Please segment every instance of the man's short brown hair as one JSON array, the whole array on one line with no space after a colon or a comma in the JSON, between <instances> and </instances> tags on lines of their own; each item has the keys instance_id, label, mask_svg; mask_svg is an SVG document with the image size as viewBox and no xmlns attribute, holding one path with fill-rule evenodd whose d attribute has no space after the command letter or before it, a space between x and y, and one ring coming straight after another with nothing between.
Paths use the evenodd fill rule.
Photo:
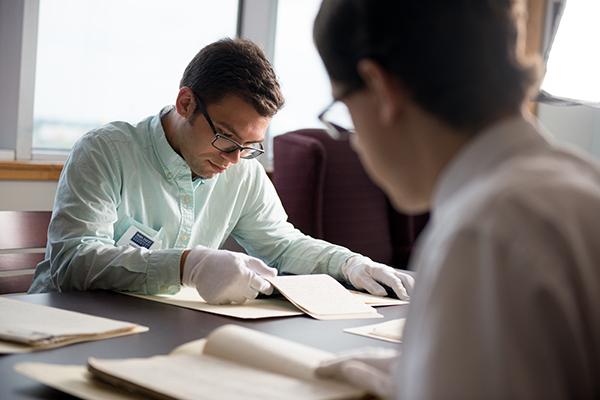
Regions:
<instances>
[{"instance_id":1,"label":"man's short brown hair","mask_svg":"<svg viewBox=\"0 0 600 400\"><path fill-rule=\"evenodd\" d=\"M238 96L250 104L262 116L271 117L283 106L284 100L275 74L271 65L260 48L251 41L243 39L222 39L207 46L199 51L186 68L180 83L180 87L189 87L206 105L216 102L229 95L234 95Z\"/></svg>"}]
</instances>

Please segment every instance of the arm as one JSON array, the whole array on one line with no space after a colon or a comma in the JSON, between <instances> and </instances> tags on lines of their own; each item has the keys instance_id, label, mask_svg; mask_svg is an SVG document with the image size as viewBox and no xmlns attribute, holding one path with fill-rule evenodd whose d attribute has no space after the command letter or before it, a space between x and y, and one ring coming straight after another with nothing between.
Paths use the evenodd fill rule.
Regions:
<instances>
[{"instance_id":1,"label":"arm","mask_svg":"<svg viewBox=\"0 0 600 400\"><path fill-rule=\"evenodd\" d=\"M268 264L277 268L281 273L304 274L322 273L330 275L339 280L345 281L341 271L342 266L350 257L358 255L345 248L315 239L303 234L287 221L287 216L275 189L262 168L257 163L256 168L252 169L252 176L244 189L247 193L246 202L243 212L232 233L233 237L243 246L250 255L260 258Z\"/></svg>"},{"instance_id":2,"label":"arm","mask_svg":"<svg viewBox=\"0 0 600 400\"><path fill-rule=\"evenodd\" d=\"M254 169L254 178L246 188L248 205L245 209L233 232L234 238L252 255L262 259L269 265L275 266L281 273L304 274L321 273L331 275L337 280L349 283L358 289L365 289L372 294L383 296L388 295L381 283L391 288L400 299L408 299L414 284L414 278L409 274L371 260L340 246L306 236L287 222L287 216L275 189L262 168Z\"/></svg>"},{"instance_id":3,"label":"arm","mask_svg":"<svg viewBox=\"0 0 600 400\"><path fill-rule=\"evenodd\" d=\"M568 334L570 317L557 299L568 295L563 282L556 275L566 261L558 246L548 246L548 242L558 244L560 239L543 232L549 226L537 225L539 229L531 229L531 220L507 222L508 227L522 226L519 232L511 231L501 235L490 234L490 221L479 221L481 229L462 232L441 246L427 248L428 253L423 255L419 287L411 305L404 334L403 355L397 373L399 398L554 398L569 398L564 385L568 367L564 362L573 356L578 340Z\"/></svg>"},{"instance_id":4,"label":"arm","mask_svg":"<svg viewBox=\"0 0 600 400\"><path fill-rule=\"evenodd\" d=\"M110 154L118 154L112 143L96 135L87 134L77 143L64 167L59 183L51 222L49 226L47 256L49 264L49 277L55 290L72 290L105 289L133 291L144 293L176 292L180 287L179 266L182 250L160 250L154 251L126 246L116 247L113 235L113 225L117 220L117 209L120 199L123 169L118 158L111 159Z\"/></svg>"}]
</instances>

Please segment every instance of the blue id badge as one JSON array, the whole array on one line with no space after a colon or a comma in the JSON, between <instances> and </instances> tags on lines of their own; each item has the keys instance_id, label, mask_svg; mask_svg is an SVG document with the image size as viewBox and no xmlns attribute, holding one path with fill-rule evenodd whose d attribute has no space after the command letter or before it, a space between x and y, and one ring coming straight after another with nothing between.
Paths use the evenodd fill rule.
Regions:
<instances>
[{"instance_id":1,"label":"blue id badge","mask_svg":"<svg viewBox=\"0 0 600 400\"><path fill-rule=\"evenodd\" d=\"M134 247L151 249L155 249L160 248L161 242L156 237L152 237L147 234L143 232L136 226L132 225L127 230L121 237L117 243L118 246L130 245Z\"/></svg>"}]
</instances>

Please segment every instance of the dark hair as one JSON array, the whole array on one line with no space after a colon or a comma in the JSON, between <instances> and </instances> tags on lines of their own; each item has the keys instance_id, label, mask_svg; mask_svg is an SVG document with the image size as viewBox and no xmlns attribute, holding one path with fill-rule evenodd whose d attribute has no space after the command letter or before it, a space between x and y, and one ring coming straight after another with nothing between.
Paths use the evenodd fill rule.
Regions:
<instances>
[{"instance_id":1,"label":"dark hair","mask_svg":"<svg viewBox=\"0 0 600 400\"><path fill-rule=\"evenodd\" d=\"M503 113L517 111L537 81L538 68L536 63L525 61L519 41L518 9L514 0L324 0L314 25L314 40L331 79L344 87L355 87L364 85L355 67L360 59L371 58L397 77L421 107L456 128L479 129Z\"/></svg>"},{"instance_id":2,"label":"dark hair","mask_svg":"<svg viewBox=\"0 0 600 400\"><path fill-rule=\"evenodd\" d=\"M226 38L210 44L199 51L186 68L180 83L180 87L187 86L207 105L218 101L229 94L238 96L253 106L260 115L271 117L283 106L284 100L276 77L271 65L260 48L251 41L243 39L230 39ZM194 114L199 112L198 106Z\"/></svg>"}]
</instances>

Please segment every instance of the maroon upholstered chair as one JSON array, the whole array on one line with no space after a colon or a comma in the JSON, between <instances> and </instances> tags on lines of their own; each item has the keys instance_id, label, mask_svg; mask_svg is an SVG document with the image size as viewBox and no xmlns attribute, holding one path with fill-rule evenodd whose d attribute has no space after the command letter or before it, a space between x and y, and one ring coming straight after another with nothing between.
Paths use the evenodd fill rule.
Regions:
<instances>
[{"instance_id":1,"label":"maroon upholstered chair","mask_svg":"<svg viewBox=\"0 0 600 400\"><path fill-rule=\"evenodd\" d=\"M47 240L47 233L51 212L23 211L0 211L0 228L2 232L0 236L0 294L23 292L27 291L32 281L34 271L37 264L44 259L44 250Z\"/></svg>"},{"instance_id":2,"label":"maroon upholstered chair","mask_svg":"<svg viewBox=\"0 0 600 400\"><path fill-rule=\"evenodd\" d=\"M322 129L303 129L274 137L274 167L273 180L291 223L308 235L344 246L356 252L369 256L374 260L405 269L411 251L417 236L427 222L428 215L409 216L398 213L392 208L386 196L369 178L348 141L333 140Z\"/></svg>"}]
</instances>

